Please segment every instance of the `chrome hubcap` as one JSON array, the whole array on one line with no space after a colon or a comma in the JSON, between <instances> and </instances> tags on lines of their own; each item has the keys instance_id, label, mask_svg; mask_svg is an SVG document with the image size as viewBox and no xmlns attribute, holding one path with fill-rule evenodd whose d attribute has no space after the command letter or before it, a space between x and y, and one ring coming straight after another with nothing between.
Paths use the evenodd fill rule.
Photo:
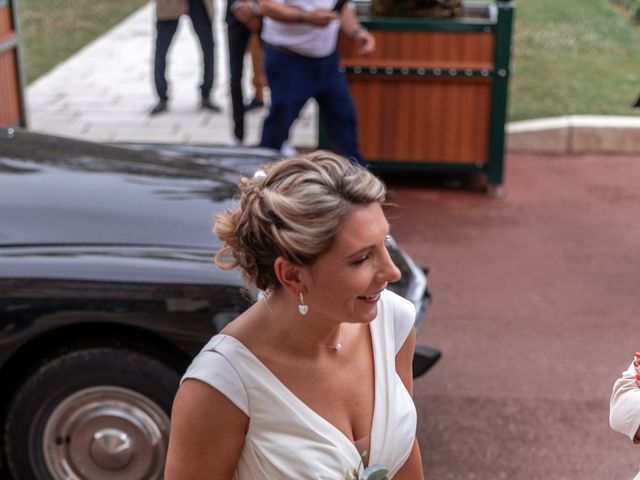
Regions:
<instances>
[{"instance_id":1,"label":"chrome hubcap","mask_svg":"<svg viewBox=\"0 0 640 480\"><path fill-rule=\"evenodd\" d=\"M170 420L160 407L148 398L132 390L110 386L100 386L81 390L63 400L52 412L45 426L43 441L45 462L53 478L57 480L70 479L85 480L120 479L125 480L161 478L167 449Z\"/></svg>"},{"instance_id":2,"label":"chrome hubcap","mask_svg":"<svg viewBox=\"0 0 640 480\"><path fill-rule=\"evenodd\" d=\"M113 470L121 469L127 466L133 457L134 451L131 439L126 433L120 430L107 428L99 431L94 434L91 444L90 449L91 456L97 464L106 469Z\"/></svg>"}]
</instances>

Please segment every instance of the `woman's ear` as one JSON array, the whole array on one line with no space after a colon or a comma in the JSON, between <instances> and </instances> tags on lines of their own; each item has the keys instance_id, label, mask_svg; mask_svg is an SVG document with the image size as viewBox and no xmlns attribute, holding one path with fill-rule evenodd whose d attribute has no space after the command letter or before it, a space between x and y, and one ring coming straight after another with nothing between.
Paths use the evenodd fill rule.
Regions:
<instances>
[{"instance_id":1,"label":"woman's ear","mask_svg":"<svg viewBox=\"0 0 640 480\"><path fill-rule=\"evenodd\" d=\"M306 288L303 279L303 267L293 263L285 259L281 256L278 256L274 262L274 268L275 274L280 284L286 289L291 292L297 297L300 292L306 293Z\"/></svg>"}]
</instances>

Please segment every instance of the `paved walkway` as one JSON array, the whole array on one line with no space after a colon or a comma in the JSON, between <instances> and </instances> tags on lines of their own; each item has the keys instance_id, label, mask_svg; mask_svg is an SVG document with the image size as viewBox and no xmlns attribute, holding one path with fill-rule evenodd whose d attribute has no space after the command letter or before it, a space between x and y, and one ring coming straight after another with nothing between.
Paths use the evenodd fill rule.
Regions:
<instances>
[{"instance_id":1,"label":"paved walkway","mask_svg":"<svg viewBox=\"0 0 640 480\"><path fill-rule=\"evenodd\" d=\"M224 21L224 0L215 0L216 13L214 23L216 46L215 83L212 98L223 107L223 112L215 114L199 109L199 87L201 76L200 48L187 17L183 17L169 54L167 74L170 85L170 98L169 111L153 118L147 114L156 101L152 75L155 27L153 2L149 3L124 21L37 80L27 88L26 96L29 128L37 131L101 142L121 142L132 141L213 145L226 145L231 141L232 131L226 33ZM300 147L317 145L316 105L309 101L292 131L291 140L294 145ZM258 144L262 121L268 110L263 109L247 114L247 145ZM250 99L253 92L250 83L251 64L247 56L245 82L245 91Z\"/></svg>"}]
</instances>

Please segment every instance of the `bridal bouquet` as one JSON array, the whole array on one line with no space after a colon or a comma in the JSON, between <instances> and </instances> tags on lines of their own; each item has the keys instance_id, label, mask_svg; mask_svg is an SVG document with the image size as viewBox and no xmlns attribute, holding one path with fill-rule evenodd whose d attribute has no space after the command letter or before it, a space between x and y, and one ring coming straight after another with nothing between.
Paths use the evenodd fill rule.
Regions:
<instances>
[{"instance_id":1,"label":"bridal bouquet","mask_svg":"<svg viewBox=\"0 0 640 480\"><path fill-rule=\"evenodd\" d=\"M388 470L381 465L369 465L362 473L362 477L358 472L357 467L352 470L347 471L344 477L344 480L389 480L389 477L387 477Z\"/></svg>"},{"instance_id":2,"label":"bridal bouquet","mask_svg":"<svg viewBox=\"0 0 640 480\"><path fill-rule=\"evenodd\" d=\"M359 476L358 469L355 469L347 471L343 480L388 480L387 475L389 471L380 465L376 464L368 467L363 471L363 476Z\"/></svg>"},{"instance_id":3,"label":"bridal bouquet","mask_svg":"<svg viewBox=\"0 0 640 480\"><path fill-rule=\"evenodd\" d=\"M362 455L362 459L360 464L358 468L351 469L346 472L343 480L389 480L387 476L388 470L381 465L377 464L371 465L364 469L362 477L359 474L359 468L367 457L368 452L364 452Z\"/></svg>"}]
</instances>

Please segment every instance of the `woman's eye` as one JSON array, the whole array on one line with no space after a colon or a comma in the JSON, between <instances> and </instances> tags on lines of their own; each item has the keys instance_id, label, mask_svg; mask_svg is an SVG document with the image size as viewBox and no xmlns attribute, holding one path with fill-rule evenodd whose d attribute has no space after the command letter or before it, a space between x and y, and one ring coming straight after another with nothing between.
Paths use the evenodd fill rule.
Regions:
<instances>
[{"instance_id":1,"label":"woman's eye","mask_svg":"<svg viewBox=\"0 0 640 480\"><path fill-rule=\"evenodd\" d=\"M365 261L369 259L370 255L368 254L364 256L353 261L353 264L356 265L364 263Z\"/></svg>"}]
</instances>

